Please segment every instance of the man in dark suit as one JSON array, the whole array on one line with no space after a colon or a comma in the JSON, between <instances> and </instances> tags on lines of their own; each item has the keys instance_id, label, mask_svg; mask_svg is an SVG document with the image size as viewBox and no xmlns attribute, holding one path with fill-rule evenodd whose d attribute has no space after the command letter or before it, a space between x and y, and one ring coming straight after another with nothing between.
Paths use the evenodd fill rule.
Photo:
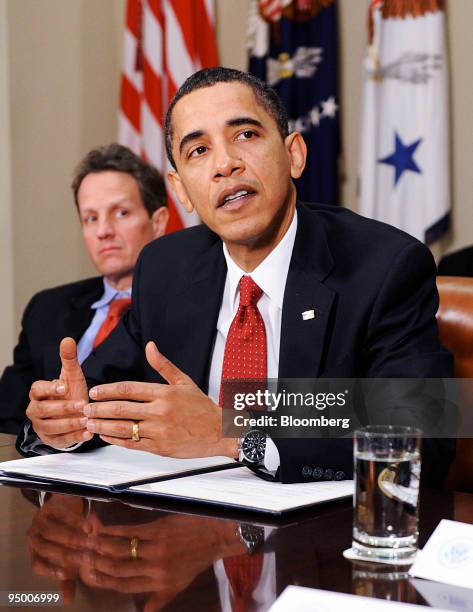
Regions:
<instances>
[{"instance_id":1,"label":"man in dark suit","mask_svg":"<svg viewBox=\"0 0 473 612\"><path fill-rule=\"evenodd\" d=\"M297 202L294 180L302 174L307 153L301 134L287 132L287 118L277 95L259 80L238 71L220 68L201 71L189 78L176 95L166 115L167 154L174 168L168 176L179 199L189 212L195 208L205 225L159 239L144 249L134 274L133 307L107 341L84 364L89 385L108 382L90 390L91 405L85 380L75 358L75 344L66 338L61 345L63 376L59 383L39 381L33 385L28 415L44 444L66 447L86 441L93 432L105 442L177 457L216 455L239 456L239 439L221 437L220 380L236 378L379 377L431 377L451 375L451 357L439 344L435 315L438 306L434 262L427 248L403 232L339 208L320 206L307 207ZM264 476L290 482L312 479L341 479L352 474L352 448L349 440L273 440L262 435L253 447L254 466ZM436 482L444 477L453 453L450 444L433 444L427 468ZM87 421L67 416L82 403Z\"/></svg>"},{"instance_id":2,"label":"man in dark suit","mask_svg":"<svg viewBox=\"0 0 473 612\"><path fill-rule=\"evenodd\" d=\"M473 245L460 250L456 251L445 256L440 260L438 267L438 274L445 276L462 276L469 277L473 276Z\"/></svg>"},{"instance_id":3,"label":"man in dark suit","mask_svg":"<svg viewBox=\"0 0 473 612\"><path fill-rule=\"evenodd\" d=\"M125 147L116 144L90 151L79 165L72 186L86 247L91 259L101 276L46 290L34 295L24 311L19 341L14 351L14 364L6 368L0 381L0 432L18 433L21 424L25 419L29 390L34 381L40 379L53 379L59 376L61 368L58 352L59 343L64 336L70 336L79 344L79 362L84 361L99 338L105 336L111 308L126 306L130 299L132 274L139 252L151 239L162 235L165 231L168 215L164 182L159 172Z\"/></svg>"}]
</instances>

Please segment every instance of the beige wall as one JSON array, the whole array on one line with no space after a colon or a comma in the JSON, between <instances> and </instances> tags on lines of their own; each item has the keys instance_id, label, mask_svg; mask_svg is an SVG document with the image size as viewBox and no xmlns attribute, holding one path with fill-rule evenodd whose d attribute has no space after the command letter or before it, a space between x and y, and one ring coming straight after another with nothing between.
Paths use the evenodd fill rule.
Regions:
<instances>
[{"instance_id":1,"label":"beige wall","mask_svg":"<svg viewBox=\"0 0 473 612\"><path fill-rule=\"evenodd\" d=\"M8 304L14 305L16 334L21 314L31 294L43 288L83 277L94 273L84 252L69 187L73 167L89 148L116 139L116 125L124 0L0 0L0 121L9 116L10 132L1 131L0 144L3 154L0 166L0 269L6 302L2 306L0 334L0 370L10 354L12 338ZM436 251L456 248L473 242L473 211L469 201L473 160L470 111L473 106L473 89L470 61L472 51L470 26L473 22L473 0L449 0L449 32L452 72L452 119L454 222L453 239L445 241ZM365 0L339 0L340 12L342 119L343 129L343 203L356 209L356 188L361 90L361 65L365 42ZM248 0L217 0L218 43L222 65L244 68L246 61L245 41ZM8 163L11 167L11 198L8 189ZM7 41L1 34L6 22ZM9 232L10 216L13 229Z\"/></svg>"},{"instance_id":2,"label":"beige wall","mask_svg":"<svg viewBox=\"0 0 473 612\"><path fill-rule=\"evenodd\" d=\"M10 359L12 345L14 338L14 300L13 255L11 177L11 144L9 124L10 111L9 96L9 67L7 17L7 0L0 0L0 126L5 126L0 131L0 274L2 290L0 326L0 365Z\"/></svg>"}]
</instances>

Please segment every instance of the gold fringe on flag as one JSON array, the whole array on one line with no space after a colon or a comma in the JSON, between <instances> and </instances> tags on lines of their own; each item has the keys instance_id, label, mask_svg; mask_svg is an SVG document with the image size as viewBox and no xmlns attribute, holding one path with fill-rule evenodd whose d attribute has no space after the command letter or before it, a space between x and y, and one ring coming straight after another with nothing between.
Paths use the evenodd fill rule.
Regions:
<instances>
[{"instance_id":1,"label":"gold fringe on flag","mask_svg":"<svg viewBox=\"0 0 473 612\"><path fill-rule=\"evenodd\" d=\"M334 0L293 0L288 6L283 9L282 13L285 18L291 20L298 22L306 21L316 16L324 8L333 4Z\"/></svg>"},{"instance_id":2,"label":"gold fringe on flag","mask_svg":"<svg viewBox=\"0 0 473 612\"><path fill-rule=\"evenodd\" d=\"M380 4L381 15L384 19L391 18L421 17L427 13L431 13L444 10L445 6L445 0L382 0ZM372 44L374 35L373 6L368 12L368 33L369 43Z\"/></svg>"},{"instance_id":3,"label":"gold fringe on flag","mask_svg":"<svg viewBox=\"0 0 473 612\"><path fill-rule=\"evenodd\" d=\"M388 18L399 17L404 18L408 16L415 17L422 16L430 12L437 12L443 10L444 6L444 0L384 0L381 6L381 11L384 18Z\"/></svg>"}]
</instances>

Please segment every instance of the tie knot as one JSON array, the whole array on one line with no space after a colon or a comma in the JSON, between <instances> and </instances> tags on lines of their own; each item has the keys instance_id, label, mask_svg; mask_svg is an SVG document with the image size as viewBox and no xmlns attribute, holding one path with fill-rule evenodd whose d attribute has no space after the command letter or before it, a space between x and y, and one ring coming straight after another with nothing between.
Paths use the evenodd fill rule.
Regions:
<instances>
[{"instance_id":1,"label":"tie knot","mask_svg":"<svg viewBox=\"0 0 473 612\"><path fill-rule=\"evenodd\" d=\"M247 306L251 305L255 307L263 292L261 289L254 281L250 276L244 275L240 281L240 306Z\"/></svg>"},{"instance_id":2,"label":"tie knot","mask_svg":"<svg viewBox=\"0 0 473 612\"><path fill-rule=\"evenodd\" d=\"M108 317L116 317L120 318L123 312L129 308L131 304L131 299L127 297L128 298L121 298L115 299L110 303L108 311Z\"/></svg>"}]
</instances>

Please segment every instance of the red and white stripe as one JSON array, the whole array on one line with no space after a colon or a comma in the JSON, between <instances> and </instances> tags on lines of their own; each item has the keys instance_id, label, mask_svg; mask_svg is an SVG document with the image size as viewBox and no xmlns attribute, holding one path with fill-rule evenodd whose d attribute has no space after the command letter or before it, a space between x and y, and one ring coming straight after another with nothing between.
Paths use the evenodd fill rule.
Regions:
<instances>
[{"instance_id":1,"label":"red and white stripe","mask_svg":"<svg viewBox=\"0 0 473 612\"><path fill-rule=\"evenodd\" d=\"M260 0L260 10L263 17L268 20L274 22L278 21L281 17L282 14L283 4L282 0Z\"/></svg>"},{"instance_id":2,"label":"red and white stripe","mask_svg":"<svg viewBox=\"0 0 473 612\"><path fill-rule=\"evenodd\" d=\"M200 68L218 65L215 32L214 0L127 0L119 116L119 142L127 146L159 169L165 178L169 165L165 150L163 124L165 112L174 94L187 77ZM170 210L169 232L199 223L197 215L188 215L176 201L168 185L168 194Z\"/></svg>"}]
</instances>

